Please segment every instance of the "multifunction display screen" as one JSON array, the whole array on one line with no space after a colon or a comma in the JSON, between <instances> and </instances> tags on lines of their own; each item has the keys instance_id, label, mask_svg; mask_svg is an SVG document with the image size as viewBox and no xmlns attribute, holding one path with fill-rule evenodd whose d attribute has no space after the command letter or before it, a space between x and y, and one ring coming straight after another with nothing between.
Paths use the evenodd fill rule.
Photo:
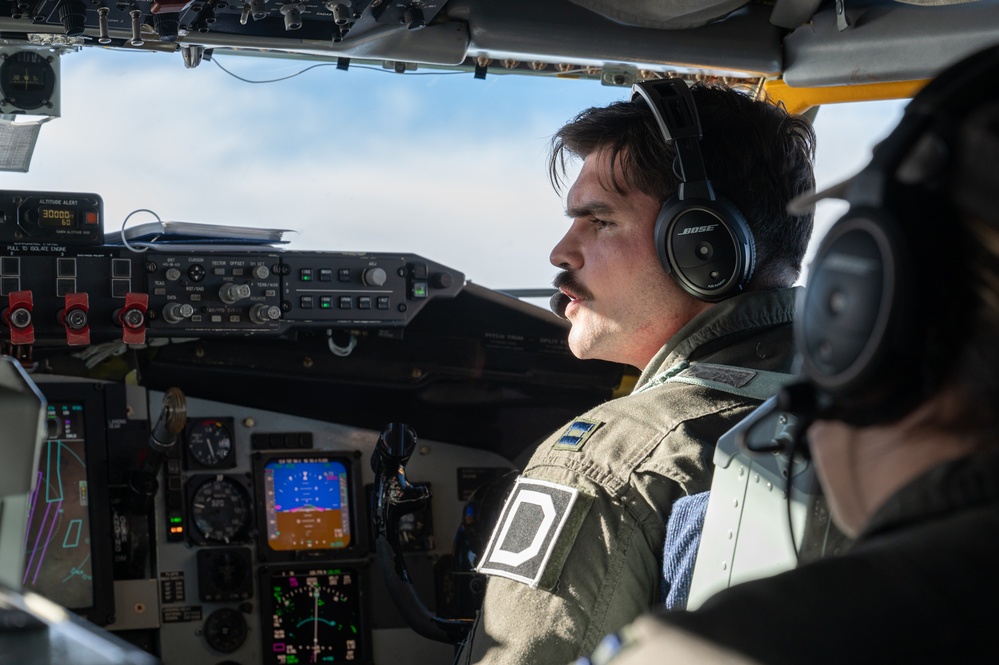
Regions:
<instances>
[{"instance_id":1,"label":"multifunction display screen","mask_svg":"<svg viewBox=\"0 0 999 665\"><path fill-rule=\"evenodd\" d=\"M40 594L70 609L90 608L94 603L93 571L86 446L84 430L84 406L78 403L52 403L47 406L47 439L44 443L39 460L37 484L29 503L29 515L25 551L25 569L22 582L24 588Z\"/></svg>"},{"instance_id":2,"label":"multifunction display screen","mask_svg":"<svg viewBox=\"0 0 999 665\"><path fill-rule=\"evenodd\" d=\"M367 662L367 632L362 622L361 599L361 581L356 570L345 568L323 567L310 567L269 571L262 569L262 612L263 662L267 665L302 665L309 663Z\"/></svg>"},{"instance_id":3,"label":"multifunction display screen","mask_svg":"<svg viewBox=\"0 0 999 665\"><path fill-rule=\"evenodd\" d=\"M303 457L275 457L267 461L262 467L267 541L268 547L275 551L339 550L351 546L350 490L349 463L335 457L318 455Z\"/></svg>"}]
</instances>

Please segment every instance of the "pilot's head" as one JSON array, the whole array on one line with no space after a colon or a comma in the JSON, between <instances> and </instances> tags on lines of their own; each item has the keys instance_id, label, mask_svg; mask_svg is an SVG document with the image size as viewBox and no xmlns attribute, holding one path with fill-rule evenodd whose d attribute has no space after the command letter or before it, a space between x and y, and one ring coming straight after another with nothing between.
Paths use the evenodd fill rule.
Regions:
<instances>
[{"instance_id":1,"label":"pilot's head","mask_svg":"<svg viewBox=\"0 0 999 665\"><path fill-rule=\"evenodd\" d=\"M851 203L850 211L834 225L817 251L797 320L796 339L807 384L802 390L784 394L791 409L818 419L808 430L810 446L838 523L849 533L857 533L886 498L916 476L941 463L995 446L999 438L999 221L999 91L993 83L999 76L999 47L970 57L945 71L910 103L900 124L875 150L871 163L854 178L833 190Z\"/></svg>"},{"instance_id":2,"label":"pilot's head","mask_svg":"<svg viewBox=\"0 0 999 665\"><path fill-rule=\"evenodd\" d=\"M812 211L789 215L785 207L792 198L813 189L814 132L806 119L788 114L784 108L723 86L695 84L688 90L682 82L656 81L647 94L635 94L633 100L585 110L553 136L549 167L554 186L561 187L569 158L583 158L581 172L567 193L567 212L573 224L551 253L551 262L563 270L555 284L570 297L563 300L563 312L573 325L568 343L577 357L606 359L643 367L661 346L691 318L714 303L742 292L790 286L798 276L812 226ZM703 138L685 142L679 156L673 141L666 140L657 101L670 105L674 96L690 96ZM697 205L705 189L697 183L708 181L721 213L674 214L681 183L685 183L684 203ZM670 135L682 133L683 127L669 126Z\"/></svg>"}]
</instances>

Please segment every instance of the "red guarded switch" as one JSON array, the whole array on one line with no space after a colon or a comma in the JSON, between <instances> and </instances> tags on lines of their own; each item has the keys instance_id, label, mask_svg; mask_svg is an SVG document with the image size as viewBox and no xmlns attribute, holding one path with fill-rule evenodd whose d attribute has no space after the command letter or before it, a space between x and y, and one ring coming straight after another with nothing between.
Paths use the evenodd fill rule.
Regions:
<instances>
[{"instance_id":1,"label":"red guarded switch","mask_svg":"<svg viewBox=\"0 0 999 665\"><path fill-rule=\"evenodd\" d=\"M8 295L8 307L3 313L4 323L10 327L11 344L15 346L34 344L35 339L34 328L32 320L32 311L33 307L32 292L29 290L12 292Z\"/></svg>"},{"instance_id":2,"label":"red guarded switch","mask_svg":"<svg viewBox=\"0 0 999 665\"><path fill-rule=\"evenodd\" d=\"M87 293L67 293L65 297L65 305L58 315L60 324L65 328L67 344L71 346L86 345L90 344L89 311L89 299Z\"/></svg>"},{"instance_id":3,"label":"red guarded switch","mask_svg":"<svg viewBox=\"0 0 999 665\"><path fill-rule=\"evenodd\" d=\"M124 307L117 313L118 324L122 326L122 341L126 344L141 344L145 342L148 302L148 295L139 293L127 293Z\"/></svg>"}]
</instances>

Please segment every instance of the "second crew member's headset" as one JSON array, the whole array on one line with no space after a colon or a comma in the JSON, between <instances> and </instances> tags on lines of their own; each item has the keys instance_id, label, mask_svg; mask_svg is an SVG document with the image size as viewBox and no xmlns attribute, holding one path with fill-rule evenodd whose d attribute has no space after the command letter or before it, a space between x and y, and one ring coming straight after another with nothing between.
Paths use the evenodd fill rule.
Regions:
<instances>
[{"instance_id":1,"label":"second crew member's headset","mask_svg":"<svg viewBox=\"0 0 999 665\"><path fill-rule=\"evenodd\" d=\"M734 205L717 195L707 174L699 145L702 135L700 121L693 97L685 81L677 78L638 82L632 87L632 101L644 100L649 106L667 144L674 147L676 156L673 168L680 181L677 193L663 204L655 224L654 239L661 264L666 273L671 275L682 289L696 298L710 302L717 302L743 291L750 280L755 266L755 247L752 233L742 214Z\"/></svg>"},{"instance_id":2,"label":"second crew member's headset","mask_svg":"<svg viewBox=\"0 0 999 665\"><path fill-rule=\"evenodd\" d=\"M784 390L779 400L782 409L810 418L837 419L857 426L896 421L942 387L966 337L973 309L968 263L969 241L959 221L968 209L990 219L999 219L999 67L999 46L968 58L944 71L909 103L897 128L874 149L871 162L854 178L825 192L802 197L790 205L795 213L824 197L845 198L851 207L825 236L811 265L805 294L798 304L795 335L804 382ZM981 108L993 106L983 123ZM966 136L969 129L978 132L970 142Z\"/></svg>"}]
</instances>

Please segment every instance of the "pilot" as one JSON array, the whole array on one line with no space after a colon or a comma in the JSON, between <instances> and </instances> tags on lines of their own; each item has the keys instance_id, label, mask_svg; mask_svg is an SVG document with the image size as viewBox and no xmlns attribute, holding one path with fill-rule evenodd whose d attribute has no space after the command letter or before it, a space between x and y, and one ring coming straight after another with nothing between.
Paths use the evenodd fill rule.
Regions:
<instances>
[{"instance_id":1,"label":"pilot","mask_svg":"<svg viewBox=\"0 0 999 665\"><path fill-rule=\"evenodd\" d=\"M782 392L783 406L808 418L807 441L837 526L858 539L848 553L805 565L772 578L737 585L712 597L699 610L643 617L601 646L590 662L620 665L696 662L825 663L995 662L999 587L994 565L999 549L999 159L999 46L968 58L944 72L913 99L896 130L875 149L871 163L858 175L832 192L850 201L850 211L831 230L816 254L795 331L805 381Z\"/></svg>"},{"instance_id":2,"label":"pilot","mask_svg":"<svg viewBox=\"0 0 999 665\"><path fill-rule=\"evenodd\" d=\"M791 328L797 279L812 226L812 213L787 214L789 200L813 189L814 133L808 121L775 105L721 85L688 85L678 78L637 84L631 100L583 111L554 135L549 163L553 185L560 190L569 160L582 159L582 168L567 194L568 231L551 252L551 263L559 268L553 308L572 323L567 343L576 357L620 362L643 370L632 392L577 417L540 444L513 489L477 569L489 576L484 604L456 662L520 665L565 662L589 653L608 632L619 629L658 602L666 521L676 500L709 489L715 440L776 390L792 361Z\"/></svg>"}]
</instances>

